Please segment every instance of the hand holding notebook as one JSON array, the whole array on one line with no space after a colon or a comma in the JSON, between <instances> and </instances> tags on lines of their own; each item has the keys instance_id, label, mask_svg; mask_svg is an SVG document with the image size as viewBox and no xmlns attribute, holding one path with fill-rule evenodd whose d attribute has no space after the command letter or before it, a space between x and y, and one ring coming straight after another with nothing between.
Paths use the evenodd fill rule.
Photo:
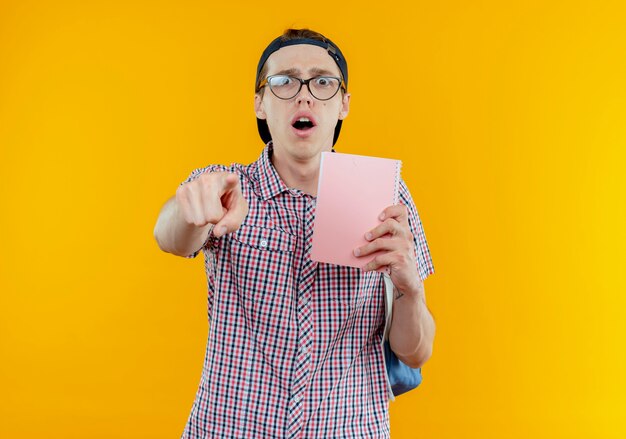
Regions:
<instances>
[{"instance_id":1,"label":"hand holding notebook","mask_svg":"<svg viewBox=\"0 0 626 439\"><path fill-rule=\"evenodd\" d=\"M366 232L380 224L379 216L385 208L398 202L398 195L401 161L390 159L338 153L322 152L317 196L316 213L312 243L311 259L315 261L361 268L381 252L372 253L367 259L354 256L353 250L368 243L364 236Z\"/></svg>"}]
</instances>

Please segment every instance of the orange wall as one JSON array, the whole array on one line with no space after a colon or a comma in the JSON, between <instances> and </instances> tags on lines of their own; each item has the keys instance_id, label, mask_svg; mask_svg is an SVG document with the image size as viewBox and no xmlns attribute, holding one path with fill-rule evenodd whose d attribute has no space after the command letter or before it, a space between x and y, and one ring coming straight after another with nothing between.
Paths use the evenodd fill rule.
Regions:
<instances>
[{"instance_id":1,"label":"orange wall","mask_svg":"<svg viewBox=\"0 0 626 439\"><path fill-rule=\"evenodd\" d=\"M159 252L151 233L160 207L192 169L211 163L253 162L261 151L253 113L253 85L256 62L266 44L288 26L309 26L329 35L343 49L350 66L351 113L345 123L337 150L403 159L403 173L421 214L437 273L426 281L427 299L438 325L433 358L425 365L423 386L391 405L392 436L403 438L626 438L625 264L626 10L622 2L517 1L391 2L368 6L356 1L316 3L142 1L3 1L0 5L0 339L0 437L36 438L172 438L181 434L200 378L207 329L205 280L201 258L189 261Z\"/></svg>"}]
</instances>

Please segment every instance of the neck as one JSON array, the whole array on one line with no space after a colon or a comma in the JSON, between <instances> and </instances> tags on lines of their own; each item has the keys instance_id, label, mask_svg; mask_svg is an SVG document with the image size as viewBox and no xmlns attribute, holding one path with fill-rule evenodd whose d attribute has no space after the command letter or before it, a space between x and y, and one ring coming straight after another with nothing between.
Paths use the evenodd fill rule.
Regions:
<instances>
[{"instance_id":1,"label":"neck","mask_svg":"<svg viewBox=\"0 0 626 439\"><path fill-rule=\"evenodd\" d=\"M274 150L271 159L272 163L282 180L288 187L298 189L316 198L317 193L321 153L318 153L311 157L293 157L280 151Z\"/></svg>"}]
</instances>

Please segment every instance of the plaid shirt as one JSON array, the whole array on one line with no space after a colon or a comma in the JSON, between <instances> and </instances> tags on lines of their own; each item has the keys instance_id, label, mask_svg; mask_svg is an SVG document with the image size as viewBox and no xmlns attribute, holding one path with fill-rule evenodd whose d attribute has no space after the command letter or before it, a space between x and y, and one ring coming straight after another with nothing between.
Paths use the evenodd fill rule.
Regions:
<instances>
[{"instance_id":1,"label":"plaid shirt","mask_svg":"<svg viewBox=\"0 0 626 439\"><path fill-rule=\"evenodd\" d=\"M381 349L384 321L384 284L381 273L316 262L309 259L316 199L300 190L287 188L271 163L272 145L270 141L257 161L247 166L235 163L230 166L214 165L195 170L183 184L206 172L226 171L240 175L243 194L249 205L249 213L237 231L217 239L210 233L203 247L208 287L208 315L210 327L201 381L182 438L382 438L389 437L388 397L385 365ZM423 280L434 270L420 220L406 185L401 181L400 201L410 208L409 225L414 236L419 275ZM200 250L187 257L195 257Z\"/></svg>"}]
</instances>

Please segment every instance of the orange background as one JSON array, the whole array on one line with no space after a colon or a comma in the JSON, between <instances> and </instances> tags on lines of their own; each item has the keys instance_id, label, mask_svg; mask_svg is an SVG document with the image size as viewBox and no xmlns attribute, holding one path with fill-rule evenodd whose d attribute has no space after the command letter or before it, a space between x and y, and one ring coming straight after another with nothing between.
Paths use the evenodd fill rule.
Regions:
<instances>
[{"instance_id":1,"label":"orange background","mask_svg":"<svg viewBox=\"0 0 626 439\"><path fill-rule=\"evenodd\" d=\"M0 436L30 438L172 438L181 435L200 378L207 331L206 290L202 258L187 260L160 252L151 234L160 207L192 169L212 163L252 162L262 150L252 109L255 63L268 42L288 27L312 27L337 42L349 61L351 110L336 148L340 151L403 159L403 172L423 221L437 273L426 281L427 299L438 325L433 356L423 369L424 381L420 388L390 404L393 438L626 438L625 208L626 84L626 12L623 2L516 1L440 2L328 2L52 1L5 0L0 5L0 374Z\"/></svg>"}]
</instances>

